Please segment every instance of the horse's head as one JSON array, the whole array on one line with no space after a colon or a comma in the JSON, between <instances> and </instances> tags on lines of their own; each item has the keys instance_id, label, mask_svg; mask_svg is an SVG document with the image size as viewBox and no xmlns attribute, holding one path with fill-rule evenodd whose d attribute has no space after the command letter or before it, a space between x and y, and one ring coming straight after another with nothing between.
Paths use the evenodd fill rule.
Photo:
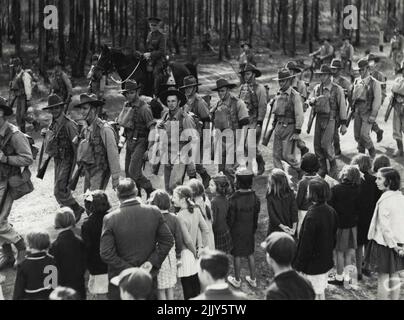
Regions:
<instances>
[{"instance_id":1,"label":"horse's head","mask_svg":"<svg viewBox=\"0 0 404 320\"><path fill-rule=\"evenodd\" d=\"M94 66L94 77L101 77L102 75L103 74L112 72L114 68L111 49L106 45L104 45L101 50L101 52L98 60ZM98 80L100 79L96 79L94 80Z\"/></svg>"}]
</instances>

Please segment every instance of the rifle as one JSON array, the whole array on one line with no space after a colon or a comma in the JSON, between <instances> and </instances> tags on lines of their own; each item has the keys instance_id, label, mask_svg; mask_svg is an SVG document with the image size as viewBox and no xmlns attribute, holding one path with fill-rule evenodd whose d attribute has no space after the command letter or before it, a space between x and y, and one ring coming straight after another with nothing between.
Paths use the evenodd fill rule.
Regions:
<instances>
[{"instance_id":1,"label":"rifle","mask_svg":"<svg viewBox=\"0 0 404 320\"><path fill-rule=\"evenodd\" d=\"M316 111L315 113L313 106L311 109L311 111L310 115L307 129L307 133L310 134L314 121L317 115Z\"/></svg>"},{"instance_id":2,"label":"rifle","mask_svg":"<svg viewBox=\"0 0 404 320\"><path fill-rule=\"evenodd\" d=\"M275 100L276 99L272 99L269 103L270 108L268 116L269 117L265 116L265 119L267 119L263 129L263 134L262 143L264 146L268 146L270 140L274 131L275 127L275 121L273 124L272 128L268 130L268 129L270 125L270 121L272 116Z\"/></svg>"},{"instance_id":3,"label":"rifle","mask_svg":"<svg viewBox=\"0 0 404 320\"><path fill-rule=\"evenodd\" d=\"M389 104L387 108L386 115L385 113L384 121L387 122L394 107L394 102L395 98L394 94L393 94L390 99Z\"/></svg>"},{"instance_id":4,"label":"rifle","mask_svg":"<svg viewBox=\"0 0 404 320\"><path fill-rule=\"evenodd\" d=\"M69 183L69 186L70 190L75 191L80 177L81 176L84 169L85 168L81 165L79 165L77 170L76 171L73 175Z\"/></svg>"},{"instance_id":5,"label":"rifle","mask_svg":"<svg viewBox=\"0 0 404 320\"><path fill-rule=\"evenodd\" d=\"M39 166L38 167L37 178L43 180L45 174L48 166L52 157L48 157L42 166L40 166L42 161L42 158L40 158ZM42 152L42 148L41 151L41 157L43 156Z\"/></svg>"},{"instance_id":6,"label":"rifle","mask_svg":"<svg viewBox=\"0 0 404 320\"><path fill-rule=\"evenodd\" d=\"M348 111L348 116L346 124L347 129L348 128L353 118L354 120L355 108L355 102L353 102L350 106L351 111Z\"/></svg>"}]
</instances>

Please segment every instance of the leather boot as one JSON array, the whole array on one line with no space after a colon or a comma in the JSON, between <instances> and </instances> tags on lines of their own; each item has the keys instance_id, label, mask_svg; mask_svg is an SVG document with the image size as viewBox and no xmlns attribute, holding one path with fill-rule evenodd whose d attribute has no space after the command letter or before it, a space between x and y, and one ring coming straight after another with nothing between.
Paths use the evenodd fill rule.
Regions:
<instances>
[{"instance_id":1,"label":"leather boot","mask_svg":"<svg viewBox=\"0 0 404 320\"><path fill-rule=\"evenodd\" d=\"M265 162L262 155L260 154L256 156L256 159L258 167L258 174L257 172L258 176L259 176L263 175L265 172Z\"/></svg>"},{"instance_id":2,"label":"leather boot","mask_svg":"<svg viewBox=\"0 0 404 320\"><path fill-rule=\"evenodd\" d=\"M332 178L337 179L338 177L338 169L337 162L334 158L334 160L330 161L330 170L329 174Z\"/></svg>"},{"instance_id":3,"label":"leather boot","mask_svg":"<svg viewBox=\"0 0 404 320\"><path fill-rule=\"evenodd\" d=\"M380 129L376 132L377 139L377 143L379 143L383 140L383 136L384 130Z\"/></svg>"},{"instance_id":4,"label":"leather boot","mask_svg":"<svg viewBox=\"0 0 404 320\"><path fill-rule=\"evenodd\" d=\"M318 172L318 173L321 177L325 177L326 176L328 172L326 159L321 159L323 160L319 160L320 164L320 168Z\"/></svg>"},{"instance_id":5,"label":"leather boot","mask_svg":"<svg viewBox=\"0 0 404 320\"><path fill-rule=\"evenodd\" d=\"M8 268L12 268L14 266L15 260L11 245L12 244L6 243L2 245L2 255L0 258L0 271Z\"/></svg>"},{"instance_id":6,"label":"leather boot","mask_svg":"<svg viewBox=\"0 0 404 320\"><path fill-rule=\"evenodd\" d=\"M403 143L403 141L401 140L396 140L398 149L395 153L394 151L393 157L400 157L404 156Z\"/></svg>"},{"instance_id":7,"label":"leather boot","mask_svg":"<svg viewBox=\"0 0 404 320\"><path fill-rule=\"evenodd\" d=\"M21 264L25 259L26 255L26 247L25 243L23 239L22 239L13 245L17 246L16 247L18 252L17 253L17 258L15 264L17 266Z\"/></svg>"},{"instance_id":8,"label":"leather boot","mask_svg":"<svg viewBox=\"0 0 404 320\"><path fill-rule=\"evenodd\" d=\"M368 148L369 155L371 159L374 159L376 156L376 151L374 147L373 147L369 149Z\"/></svg>"},{"instance_id":9,"label":"leather boot","mask_svg":"<svg viewBox=\"0 0 404 320\"><path fill-rule=\"evenodd\" d=\"M148 199L149 199L151 194L156 190L157 189L155 189L153 187L145 189L146 193L147 200Z\"/></svg>"}]
</instances>

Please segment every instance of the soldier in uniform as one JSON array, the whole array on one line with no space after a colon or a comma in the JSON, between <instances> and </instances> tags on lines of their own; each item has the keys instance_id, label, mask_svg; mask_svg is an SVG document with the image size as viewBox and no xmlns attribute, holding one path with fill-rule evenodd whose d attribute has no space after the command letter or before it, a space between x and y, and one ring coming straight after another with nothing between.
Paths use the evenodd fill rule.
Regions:
<instances>
[{"instance_id":1,"label":"soldier in uniform","mask_svg":"<svg viewBox=\"0 0 404 320\"><path fill-rule=\"evenodd\" d=\"M252 45L248 42L241 42L240 46L241 50L241 53L239 57L239 65L240 71L244 70L245 67L249 64L251 64L255 66L257 65L254 55L252 51Z\"/></svg>"},{"instance_id":2,"label":"soldier in uniform","mask_svg":"<svg viewBox=\"0 0 404 320\"><path fill-rule=\"evenodd\" d=\"M404 131L404 78L403 74L404 70L404 61L398 71L400 75L395 81L392 87L393 103L394 112L393 119L393 138L396 140L398 149L393 155L393 157L404 157L403 144L402 134Z\"/></svg>"},{"instance_id":3,"label":"soldier in uniform","mask_svg":"<svg viewBox=\"0 0 404 320\"><path fill-rule=\"evenodd\" d=\"M358 69L361 77L356 79L353 86L352 99L352 105L355 111L354 131L355 139L358 144L358 151L364 154L367 148L369 152L369 155L373 158L375 157L376 151L370 136L370 131L376 120L382 101L382 92L380 82L376 80L370 75L369 64L366 57L358 62Z\"/></svg>"},{"instance_id":4,"label":"soldier in uniform","mask_svg":"<svg viewBox=\"0 0 404 320\"><path fill-rule=\"evenodd\" d=\"M345 96L343 89L332 80L332 71L330 67L323 64L319 72L321 83L314 88L310 104L317 116L314 137L314 145L315 153L319 160L320 164L320 175L324 176L328 174L336 179L337 175L337 165L335 157L335 153L333 144L334 136L337 126L337 121L341 124L340 133L345 136L347 129L346 124L347 116L347 112ZM328 159L330 166L330 170L328 173L327 163Z\"/></svg>"},{"instance_id":5,"label":"soldier in uniform","mask_svg":"<svg viewBox=\"0 0 404 320\"><path fill-rule=\"evenodd\" d=\"M159 129L165 130L167 135L168 140L166 145L160 154L163 158L166 153L168 163L164 163L164 174L165 188L167 192L172 193L175 188L183 183L188 164L189 165L194 166L195 164L191 161L187 164L181 161L180 154L173 154L177 151L181 153L182 147L188 143L184 141L180 141L180 136L184 130L189 130L189 133L194 133L191 137L192 140L198 139L197 134L196 126L192 117L189 113L185 112L183 108L186 102L186 98L184 94L173 88L171 88L161 93L159 97L163 104L167 106L169 109L164 111L162 117L162 121L159 125Z\"/></svg>"},{"instance_id":6,"label":"soldier in uniform","mask_svg":"<svg viewBox=\"0 0 404 320\"><path fill-rule=\"evenodd\" d=\"M295 76L287 69L283 69L278 72L278 78L276 79L279 83L280 91L275 98L273 112L275 117L273 125L275 129L274 133L273 152L273 160L275 168L284 169L282 162L282 160L289 164L298 174L298 176L301 176L302 172L300 168L299 161L297 160L295 146L300 139L301 129L303 125L304 119L303 103L299 94L292 86L292 81Z\"/></svg>"},{"instance_id":7,"label":"soldier in uniform","mask_svg":"<svg viewBox=\"0 0 404 320\"><path fill-rule=\"evenodd\" d=\"M330 39L326 38L320 41L321 47L316 51L310 54L311 57L317 57L319 61L319 63L324 64L330 64L332 60L334 57L335 52L334 48L330 43Z\"/></svg>"},{"instance_id":8,"label":"soldier in uniform","mask_svg":"<svg viewBox=\"0 0 404 320\"><path fill-rule=\"evenodd\" d=\"M340 50L341 56L342 69L348 74L350 73L350 68L351 70L352 63L354 56L354 48L350 42L351 38L351 36L346 34L343 38L343 44Z\"/></svg>"},{"instance_id":9,"label":"soldier in uniform","mask_svg":"<svg viewBox=\"0 0 404 320\"><path fill-rule=\"evenodd\" d=\"M391 49L389 57L392 59L395 66L395 70L397 74L400 68L401 64L401 63L404 57L403 54L404 45L404 41L402 36L400 33L398 28L394 29L394 34L391 40Z\"/></svg>"},{"instance_id":10,"label":"soldier in uniform","mask_svg":"<svg viewBox=\"0 0 404 320\"><path fill-rule=\"evenodd\" d=\"M195 166L196 171L201 177L205 188L208 188L210 180L210 176L207 171L202 164L203 160L203 129L210 129L211 120L208 106L204 99L201 98L197 93L197 89L200 85L195 77L192 75L184 78L183 83L184 84L180 89L184 90L187 99L187 103L183 107L185 112L190 113L195 116L196 124L200 139L200 163L196 163Z\"/></svg>"},{"instance_id":11,"label":"soldier in uniform","mask_svg":"<svg viewBox=\"0 0 404 320\"><path fill-rule=\"evenodd\" d=\"M341 87L344 91L345 99L349 99L348 95L352 90L352 85L350 81L341 75L341 71L344 67L343 66L343 62L339 59L334 59L331 63L330 68L332 72L333 78L333 82ZM334 138L334 148L336 157L341 155L341 151L339 131L341 125L339 117L339 114L336 114L336 122Z\"/></svg>"},{"instance_id":12,"label":"soldier in uniform","mask_svg":"<svg viewBox=\"0 0 404 320\"><path fill-rule=\"evenodd\" d=\"M146 53L144 53L144 56L149 62L150 67L153 68L154 90L156 97L160 91L160 84L163 77L165 68L166 60L166 38L164 34L159 31L158 26L161 21L161 19L154 17L148 18L149 24L150 30L151 30L147 38L146 45Z\"/></svg>"},{"instance_id":13,"label":"soldier in uniform","mask_svg":"<svg viewBox=\"0 0 404 320\"><path fill-rule=\"evenodd\" d=\"M124 95L127 100L118 118L119 125L124 128L124 136L127 142L125 162L125 170L126 176L132 178L138 187L139 193L142 188L146 191L148 198L154 190L150 181L144 176L142 171L144 155L149 148L148 138L150 130L154 129L156 123L154 119L149 105L140 98L139 94L141 85L137 84L135 80L129 80L125 85L125 89L120 91Z\"/></svg>"},{"instance_id":14,"label":"soldier in uniform","mask_svg":"<svg viewBox=\"0 0 404 320\"><path fill-rule=\"evenodd\" d=\"M54 61L53 71L49 79L50 81L50 94L59 96L64 101L68 104L70 103L72 95L72 84L69 78L66 73L62 69L62 63L57 57Z\"/></svg>"},{"instance_id":15,"label":"soldier in uniform","mask_svg":"<svg viewBox=\"0 0 404 320\"><path fill-rule=\"evenodd\" d=\"M77 147L73 142L78 137L79 131L76 123L64 114L64 110L66 103L62 98L56 95L50 95L48 98L48 105L42 109L52 114L52 121L48 129L43 131L45 135L44 145L45 147L44 152L50 157L54 158L55 173L54 190L54 195L58 203L62 207L70 207L73 211L78 222L85 210L77 202L73 196L69 187L69 183L76 163Z\"/></svg>"},{"instance_id":16,"label":"soldier in uniform","mask_svg":"<svg viewBox=\"0 0 404 320\"><path fill-rule=\"evenodd\" d=\"M369 63L369 67L370 75L375 79L380 82L382 91L382 106L387 94L387 77L377 69L377 65L381 59L373 53L369 53L367 57ZM372 131L376 133L377 139L377 143L380 143L383 139L384 130L382 130L378 125L376 121L372 127Z\"/></svg>"},{"instance_id":17,"label":"soldier in uniform","mask_svg":"<svg viewBox=\"0 0 404 320\"><path fill-rule=\"evenodd\" d=\"M241 76L244 80L242 86L241 84L239 97L246 105L249 111L249 129L256 130L256 159L258 167L258 175L262 175L265 171L265 162L258 148L262 131L262 127L266 112L267 106L267 96L265 87L261 84L257 83L256 78L261 77L261 72L256 67L251 64L247 64L245 68L240 72Z\"/></svg>"},{"instance_id":18,"label":"soldier in uniform","mask_svg":"<svg viewBox=\"0 0 404 320\"><path fill-rule=\"evenodd\" d=\"M13 79L10 85L11 95L12 100L11 104L11 108L16 107L16 118L17 124L20 130L24 133L26 132L26 122L31 123L36 131L39 130L40 124L35 120L28 118L27 115L28 108L32 98L32 87L30 75L24 70L22 66L22 62L20 58L16 58L11 61L10 67L12 68Z\"/></svg>"},{"instance_id":19,"label":"soldier in uniform","mask_svg":"<svg viewBox=\"0 0 404 320\"><path fill-rule=\"evenodd\" d=\"M0 244L2 247L2 255L0 259L0 270L13 266L16 261L13 252L11 244L14 244L18 251L17 260L17 264L21 263L24 258L26 249L24 240L20 234L15 230L8 220L14 200L10 192L9 181L11 177L21 174L21 169L30 166L33 162L33 157L29 143L24 134L15 126L8 122L7 118L13 114L12 108L7 105L7 100L0 96Z\"/></svg>"},{"instance_id":20,"label":"soldier in uniform","mask_svg":"<svg viewBox=\"0 0 404 320\"><path fill-rule=\"evenodd\" d=\"M112 177L112 186L115 190L119 183L120 173L120 165L117 138L115 131L107 122L102 120L97 116L98 112L98 108L105 103L97 99L95 95L90 95L85 93L80 95L80 103L74 107L80 110L83 119L87 125L82 130L79 135L77 157L77 163L84 168L85 180L84 190L90 189L90 191L99 190L105 190L110 177Z\"/></svg>"},{"instance_id":21,"label":"soldier in uniform","mask_svg":"<svg viewBox=\"0 0 404 320\"><path fill-rule=\"evenodd\" d=\"M211 115L214 128L217 131L222 132L229 129L233 131L234 138L228 147L228 151L234 154L236 153L236 130L241 129L245 126L249 125L249 114L248 109L244 102L236 97L229 91L237 86L224 79L219 79L216 83L216 87L211 90L213 91L217 91L220 99L215 107L211 111ZM224 140L215 142L222 144L222 162L218 167L218 171L223 173L228 177L230 182L234 185L235 175L235 170L237 167L236 158L234 163L226 163L226 144Z\"/></svg>"},{"instance_id":22,"label":"soldier in uniform","mask_svg":"<svg viewBox=\"0 0 404 320\"><path fill-rule=\"evenodd\" d=\"M293 74L295 78L292 78L292 86L300 95L302 99L304 113L307 109L306 105L305 103L308 97L308 92L306 83L302 80L298 79L298 75L302 72L302 69L298 66L296 62L292 61L291 61L286 64L285 68L289 70L292 76ZM303 156L310 151L309 150L303 140L299 140L298 142L297 140L297 146L300 150L301 152L301 156Z\"/></svg>"}]
</instances>

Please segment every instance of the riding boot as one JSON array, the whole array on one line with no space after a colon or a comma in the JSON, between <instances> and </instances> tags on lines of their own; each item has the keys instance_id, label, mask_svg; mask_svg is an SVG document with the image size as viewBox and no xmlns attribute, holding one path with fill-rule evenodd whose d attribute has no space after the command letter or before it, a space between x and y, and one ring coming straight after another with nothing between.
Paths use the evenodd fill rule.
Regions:
<instances>
[{"instance_id":1,"label":"riding boot","mask_svg":"<svg viewBox=\"0 0 404 320\"><path fill-rule=\"evenodd\" d=\"M15 260L12 248L10 243L4 243L2 246L2 255L0 259L0 271L5 269L10 268L14 266Z\"/></svg>"},{"instance_id":2,"label":"riding boot","mask_svg":"<svg viewBox=\"0 0 404 320\"><path fill-rule=\"evenodd\" d=\"M369 149L368 148L369 155L371 159L374 159L376 155L376 151L374 147L373 147Z\"/></svg>"},{"instance_id":3,"label":"riding boot","mask_svg":"<svg viewBox=\"0 0 404 320\"><path fill-rule=\"evenodd\" d=\"M404 156L403 143L403 142L404 141L396 139L398 140L396 140L398 149L395 153L394 151L393 157L400 157Z\"/></svg>"},{"instance_id":4,"label":"riding boot","mask_svg":"<svg viewBox=\"0 0 404 320\"><path fill-rule=\"evenodd\" d=\"M17 256L15 264L17 266L21 264L25 259L26 253L26 246L24 240L25 239L21 239L16 243L14 244L17 250Z\"/></svg>"},{"instance_id":5,"label":"riding boot","mask_svg":"<svg viewBox=\"0 0 404 320\"><path fill-rule=\"evenodd\" d=\"M149 199L151 194L156 190L157 189L155 189L153 187L145 189L146 193L147 200L148 199Z\"/></svg>"},{"instance_id":6,"label":"riding boot","mask_svg":"<svg viewBox=\"0 0 404 320\"><path fill-rule=\"evenodd\" d=\"M327 175L328 171L327 167L327 163L326 159L322 159L318 161L320 162L320 168L318 172L318 173L321 177L325 177Z\"/></svg>"},{"instance_id":7,"label":"riding boot","mask_svg":"<svg viewBox=\"0 0 404 320\"><path fill-rule=\"evenodd\" d=\"M259 153L256 157L256 159L258 167L258 174L257 172L258 176L259 176L263 175L265 172L265 162L262 155L260 154Z\"/></svg>"},{"instance_id":8,"label":"riding boot","mask_svg":"<svg viewBox=\"0 0 404 320\"><path fill-rule=\"evenodd\" d=\"M332 178L337 179L338 175L338 169L337 162L335 159L330 161L330 170L329 174Z\"/></svg>"}]
</instances>

